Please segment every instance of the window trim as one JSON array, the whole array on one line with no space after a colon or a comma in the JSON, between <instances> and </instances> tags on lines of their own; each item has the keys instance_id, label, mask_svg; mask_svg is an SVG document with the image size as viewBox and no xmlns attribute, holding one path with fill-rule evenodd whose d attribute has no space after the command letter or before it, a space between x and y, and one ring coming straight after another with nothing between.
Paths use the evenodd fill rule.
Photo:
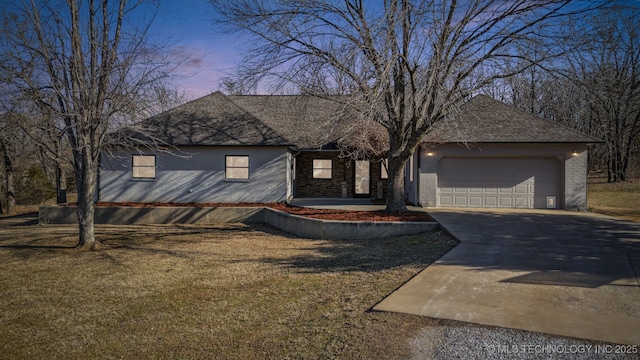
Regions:
<instances>
[{"instance_id":1,"label":"window trim","mask_svg":"<svg viewBox=\"0 0 640 360\"><path fill-rule=\"evenodd\" d=\"M155 180L157 176L157 159L155 154L131 154L131 179L138 180ZM135 176L135 168L153 168L153 177L145 176ZM135 158L137 157L141 158L145 157L149 157L153 158L153 166L149 165L135 165Z\"/></svg>"},{"instance_id":2,"label":"window trim","mask_svg":"<svg viewBox=\"0 0 640 360\"><path fill-rule=\"evenodd\" d=\"M312 178L315 179L332 179L333 173L333 163L332 159L322 158L320 159L313 159L312 162ZM316 170L327 170L329 171L329 175L328 177L324 176L320 177L321 176L316 176ZM316 166L316 161L329 161L330 167L322 167Z\"/></svg>"},{"instance_id":3,"label":"window trim","mask_svg":"<svg viewBox=\"0 0 640 360\"><path fill-rule=\"evenodd\" d=\"M250 180L250 155L225 155L225 170L224 179L227 181L246 181ZM228 158L247 158L247 166L228 166ZM246 169L247 174L246 177L228 177L228 169Z\"/></svg>"}]
</instances>

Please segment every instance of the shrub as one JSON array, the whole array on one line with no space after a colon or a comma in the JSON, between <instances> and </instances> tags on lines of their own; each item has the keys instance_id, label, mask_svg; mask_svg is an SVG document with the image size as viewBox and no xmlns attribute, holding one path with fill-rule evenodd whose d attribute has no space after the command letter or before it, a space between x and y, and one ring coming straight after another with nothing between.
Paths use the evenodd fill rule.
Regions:
<instances>
[{"instance_id":1,"label":"shrub","mask_svg":"<svg viewBox=\"0 0 640 360\"><path fill-rule=\"evenodd\" d=\"M55 197L55 187L52 185L47 177L40 167L36 166L32 166L24 173L22 178L16 182L16 204L21 205L39 205L47 200Z\"/></svg>"}]
</instances>

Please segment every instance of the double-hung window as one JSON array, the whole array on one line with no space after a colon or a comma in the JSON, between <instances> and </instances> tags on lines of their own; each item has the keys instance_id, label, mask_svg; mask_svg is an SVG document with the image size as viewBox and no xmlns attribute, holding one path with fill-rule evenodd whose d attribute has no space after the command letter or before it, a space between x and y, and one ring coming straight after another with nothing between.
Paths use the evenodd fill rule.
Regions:
<instances>
[{"instance_id":1,"label":"double-hung window","mask_svg":"<svg viewBox=\"0 0 640 360\"><path fill-rule=\"evenodd\" d=\"M225 161L225 179L236 180L249 180L249 156L226 156Z\"/></svg>"},{"instance_id":2,"label":"double-hung window","mask_svg":"<svg viewBox=\"0 0 640 360\"><path fill-rule=\"evenodd\" d=\"M332 159L313 159L313 179L332 179Z\"/></svg>"},{"instance_id":3,"label":"double-hung window","mask_svg":"<svg viewBox=\"0 0 640 360\"><path fill-rule=\"evenodd\" d=\"M137 179L155 179L156 175L156 159L155 155L132 155L132 178Z\"/></svg>"}]
</instances>

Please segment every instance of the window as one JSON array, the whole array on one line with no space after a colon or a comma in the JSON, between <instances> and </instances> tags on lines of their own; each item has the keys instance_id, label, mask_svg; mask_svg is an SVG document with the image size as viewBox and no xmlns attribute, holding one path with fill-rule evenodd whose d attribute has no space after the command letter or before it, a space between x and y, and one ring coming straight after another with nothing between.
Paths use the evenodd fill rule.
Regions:
<instances>
[{"instance_id":1,"label":"window","mask_svg":"<svg viewBox=\"0 0 640 360\"><path fill-rule=\"evenodd\" d=\"M332 179L332 160L328 159L313 159L313 178L324 179Z\"/></svg>"},{"instance_id":2,"label":"window","mask_svg":"<svg viewBox=\"0 0 640 360\"><path fill-rule=\"evenodd\" d=\"M249 179L249 156L226 156L225 167L225 179Z\"/></svg>"},{"instance_id":3,"label":"window","mask_svg":"<svg viewBox=\"0 0 640 360\"><path fill-rule=\"evenodd\" d=\"M388 179L388 159L384 159L381 163L381 171L380 178L383 179Z\"/></svg>"},{"instance_id":4,"label":"window","mask_svg":"<svg viewBox=\"0 0 640 360\"><path fill-rule=\"evenodd\" d=\"M151 179L155 179L156 175L156 160L155 155L132 155L132 178Z\"/></svg>"}]
</instances>

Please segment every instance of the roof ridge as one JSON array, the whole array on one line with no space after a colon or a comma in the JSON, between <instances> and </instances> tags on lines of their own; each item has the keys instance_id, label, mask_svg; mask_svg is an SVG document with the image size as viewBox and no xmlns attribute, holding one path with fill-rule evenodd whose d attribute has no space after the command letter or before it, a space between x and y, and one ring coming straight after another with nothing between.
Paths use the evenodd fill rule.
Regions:
<instances>
[{"instance_id":1,"label":"roof ridge","mask_svg":"<svg viewBox=\"0 0 640 360\"><path fill-rule=\"evenodd\" d=\"M184 103L172 108L151 116L147 118L143 119L143 121L148 121L157 117L159 117L168 113L176 111L191 104L196 102L201 101L206 98L211 97L215 95L220 95L224 96L224 94L223 93L219 91L215 91L208 94L188 101Z\"/></svg>"}]
</instances>

